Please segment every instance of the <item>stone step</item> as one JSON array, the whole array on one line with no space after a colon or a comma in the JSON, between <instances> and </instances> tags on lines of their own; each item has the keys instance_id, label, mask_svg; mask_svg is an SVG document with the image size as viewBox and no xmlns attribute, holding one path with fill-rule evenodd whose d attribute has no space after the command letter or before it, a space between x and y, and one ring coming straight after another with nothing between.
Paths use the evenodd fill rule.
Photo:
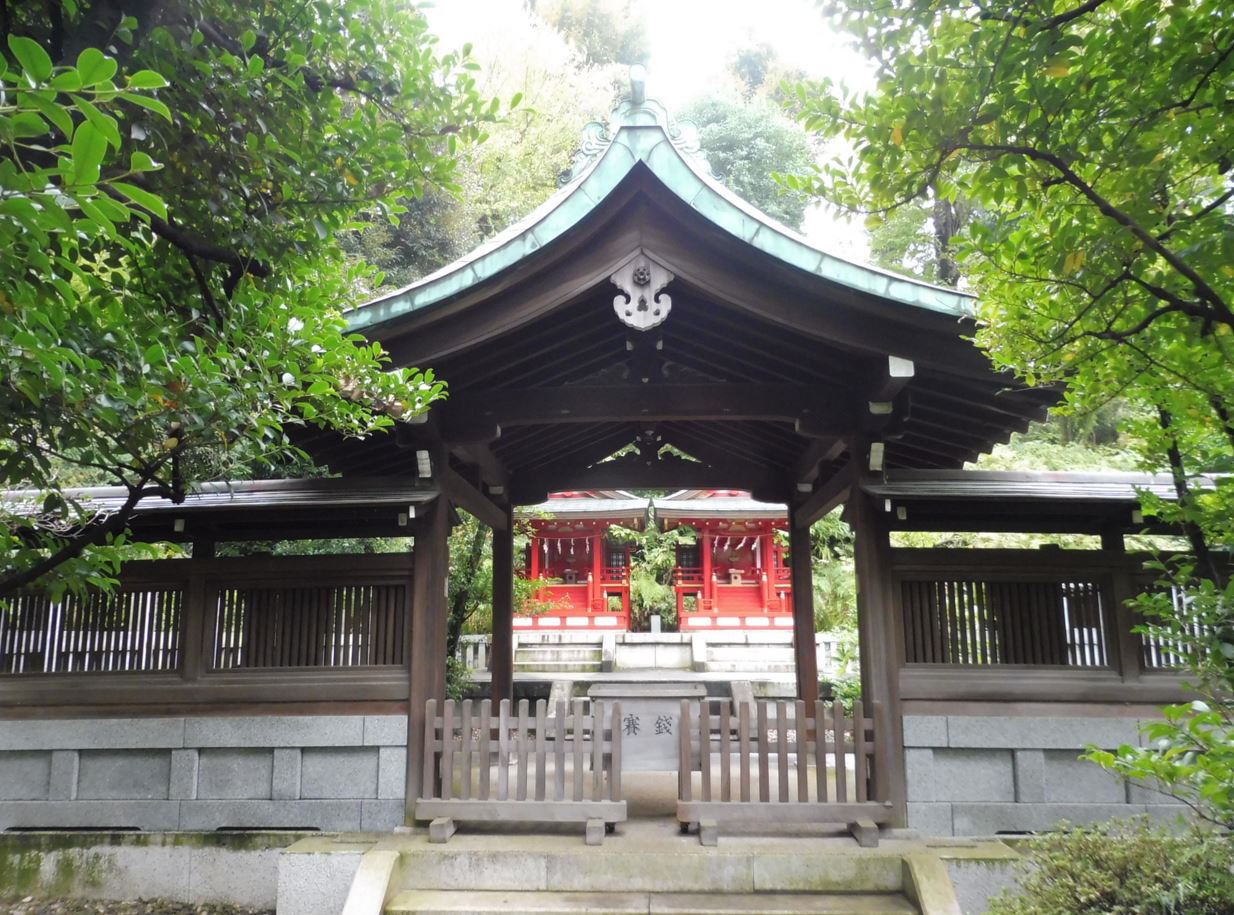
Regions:
<instances>
[{"instance_id":1,"label":"stone step","mask_svg":"<svg viewBox=\"0 0 1234 915\"><path fill-rule=\"evenodd\" d=\"M746 672L769 673L795 673L795 664L791 661L772 661L708 660L705 665L705 671L710 672Z\"/></svg>"},{"instance_id":2,"label":"stone step","mask_svg":"<svg viewBox=\"0 0 1234 915\"><path fill-rule=\"evenodd\" d=\"M515 661L532 660L601 660L603 652L599 646L564 646L520 646L515 652Z\"/></svg>"},{"instance_id":3,"label":"stone step","mask_svg":"<svg viewBox=\"0 0 1234 915\"><path fill-rule=\"evenodd\" d=\"M559 661L553 660L525 661L515 660L513 667L516 672L537 673L592 673L601 672L602 662L598 659L594 661Z\"/></svg>"},{"instance_id":4,"label":"stone step","mask_svg":"<svg viewBox=\"0 0 1234 915\"><path fill-rule=\"evenodd\" d=\"M614 915L654 915L710 915L714 913L758 913L762 915L918 915L918 910L902 894L793 894L765 893L757 894L597 892L533 892L412 890L398 893L385 908L386 913L416 913L420 915L458 915L462 913L514 915L538 915L542 913L610 913Z\"/></svg>"},{"instance_id":5,"label":"stone step","mask_svg":"<svg viewBox=\"0 0 1234 915\"><path fill-rule=\"evenodd\" d=\"M592 631L567 631L531 630L518 630L516 634L519 645L556 644L587 645L601 645L603 637Z\"/></svg>"},{"instance_id":6,"label":"stone step","mask_svg":"<svg viewBox=\"0 0 1234 915\"><path fill-rule=\"evenodd\" d=\"M904 891L904 874L901 856L874 854L834 854L805 856L794 850L743 850L735 840L730 849L693 847L666 853L665 848L622 849L597 859L596 850L579 844L577 848L468 851L448 845L402 851L397 890L458 890L502 892L584 892L666 894L741 894L750 892L820 894L898 894Z\"/></svg>"}]
</instances>

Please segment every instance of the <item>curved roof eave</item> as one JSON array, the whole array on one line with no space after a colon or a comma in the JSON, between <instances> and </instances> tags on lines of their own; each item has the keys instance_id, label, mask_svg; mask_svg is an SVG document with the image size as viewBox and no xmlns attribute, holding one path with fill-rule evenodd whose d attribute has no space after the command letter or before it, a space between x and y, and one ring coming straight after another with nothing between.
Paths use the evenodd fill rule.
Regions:
<instances>
[{"instance_id":1,"label":"curved roof eave","mask_svg":"<svg viewBox=\"0 0 1234 915\"><path fill-rule=\"evenodd\" d=\"M799 235L742 200L684 156L659 124L621 125L608 145L584 171L538 208L462 258L404 288L365 303L346 313L349 330L360 330L385 323L450 298L511 267L567 232L604 200L641 161L664 186L716 226L780 262L833 283L901 304L959 317L972 316L974 297L952 289L936 286L869 265L854 262L815 247Z\"/></svg>"}]
</instances>

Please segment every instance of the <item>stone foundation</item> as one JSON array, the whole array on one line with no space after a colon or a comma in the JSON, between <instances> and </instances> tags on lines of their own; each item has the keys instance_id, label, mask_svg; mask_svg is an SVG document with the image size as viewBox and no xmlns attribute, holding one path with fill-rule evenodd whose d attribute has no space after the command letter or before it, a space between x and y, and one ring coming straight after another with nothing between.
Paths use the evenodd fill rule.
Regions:
<instances>
[{"instance_id":1,"label":"stone foundation","mask_svg":"<svg viewBox=\"0 0 1234 915\"><path fill-rule=\"evenodd\" d=\"M1112 750L1123 744L1138 744L1141 721L1134 717L1002 717L967 715L906 715L903 720L909 826L932 836L976 836L1047 831L1063 820L1079 824L1144 814L1174 818L1182 809L1179 804L1159 793L1126 784L1094 764L1077 758L1090 744Z\"/></svg>"},{"instance_id":2,"label":"stone foundation","mask_svg":"<svg viewBox=\"0 0 1234 915\"><path fill-rule=\"evenodd\" d=\"M176 717L172 718L0 721L0 829L77 828L159 831L237 829L297 829L331 831L388 830L403 823L406 761L406 720L404 716L344 716Z\"/></svg>"}]
</instances>

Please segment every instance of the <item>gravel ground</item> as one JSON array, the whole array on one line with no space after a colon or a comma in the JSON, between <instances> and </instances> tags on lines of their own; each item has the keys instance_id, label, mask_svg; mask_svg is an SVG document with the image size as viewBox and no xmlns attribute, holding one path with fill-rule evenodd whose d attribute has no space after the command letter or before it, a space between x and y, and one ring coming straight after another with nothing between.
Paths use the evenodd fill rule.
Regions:
<instances>
[{"instance_id":1,"label":"gravel ground","mask_svg":"<svg viewBox=\"0 0 1234 915\"><path fill-rule=\"evenodd\" d=\"M38 899L29 897L15 902L0 902L0 915L274 915L270 911L223 904L192 904L159 899L151 900L119 901L71 899Z\"/></svg>"}]
</instances>

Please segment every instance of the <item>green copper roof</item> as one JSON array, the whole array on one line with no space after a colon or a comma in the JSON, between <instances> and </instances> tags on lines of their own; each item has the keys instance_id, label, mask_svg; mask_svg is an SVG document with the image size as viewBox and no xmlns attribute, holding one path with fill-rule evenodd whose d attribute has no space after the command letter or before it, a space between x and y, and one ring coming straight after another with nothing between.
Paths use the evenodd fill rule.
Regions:
<instances>
[{"instance_id":1,"label":"green copper roof","mask_svg":"<svg viewBox=\"0 0 1234 915\"><path fill-rule=\"evenodd\" d=\"M831 282L901 304L959 316L972 314L973 297L827 253L734 195L710 174L692 125L672 123L662 105L643 96L641 82L635 80L631 95L620 102L607 125L589 123L569 183L540 207L463 258L406 287L359 306L347 314L350 329L359 330L378 325L452 297L514 265L562 235L585 218L641 162L670 190L713 224L777 260Z\"/></svg>"}]
</instances>

